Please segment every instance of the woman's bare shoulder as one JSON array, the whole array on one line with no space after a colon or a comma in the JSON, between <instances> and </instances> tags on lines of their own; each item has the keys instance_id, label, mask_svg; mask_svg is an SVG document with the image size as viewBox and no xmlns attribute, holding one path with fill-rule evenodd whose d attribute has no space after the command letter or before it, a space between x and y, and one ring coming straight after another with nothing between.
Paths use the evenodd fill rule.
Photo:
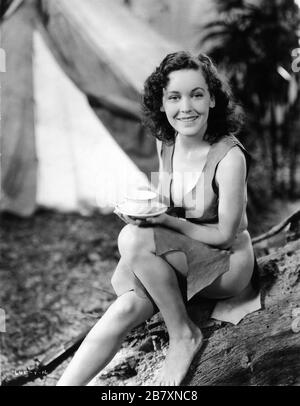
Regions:
<instances>
[{"instance_id":1,"label":"woman's bare shoulder","mask_svg":"<svg viewBox=\"0 0 300 406\"><path fill-rule=\"evenodd\" d=\"M241 148L237 145L236 145L229 149L229 150L225 155L220 161L218 166L221 170L233 168L236 169L246 167L246 160L245 155Z\"/></svg>"},{"instance_id":2,"label":"woman's bare shoulder","mask_svg":"<svg viewBox=\"0 0 300 406\"><path fill-rule=\"evenodd\" d=\"M218 184L222 179L227 179L232 180L238 177L245 178L246 176L246 160L245 156L243 152L239 146L234 146L229 150L219 163L216 172L216 180Z\"/></svg>"}]
</instances>

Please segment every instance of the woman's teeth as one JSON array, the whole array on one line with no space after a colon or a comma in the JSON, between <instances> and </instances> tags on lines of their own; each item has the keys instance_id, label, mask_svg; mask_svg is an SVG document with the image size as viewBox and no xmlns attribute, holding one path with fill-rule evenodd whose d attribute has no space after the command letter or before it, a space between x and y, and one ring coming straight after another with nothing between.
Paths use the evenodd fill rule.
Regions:
<instances>
[{"instance_id":1,"label":"woman's teeth","mask_svg":"<svg viewBox=\"0 0 300 406\"><path fill-rule=\"evenodd\" d=\"M192 116L194 117L181 118L177 119L184 122L188 122L196 120L198 117L196 116Z\"/></svg>"}]
</instances>

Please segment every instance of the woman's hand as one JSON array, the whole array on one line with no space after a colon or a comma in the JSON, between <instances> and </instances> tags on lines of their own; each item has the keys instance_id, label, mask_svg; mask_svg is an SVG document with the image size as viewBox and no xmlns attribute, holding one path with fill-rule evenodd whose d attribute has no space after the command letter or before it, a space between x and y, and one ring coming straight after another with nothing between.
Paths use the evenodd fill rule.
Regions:
<instances>
[{"instance_id":1,"label":"woman's hand","mask_svg":"<svg viewBox=\"0 0 300 406\"><path fill-rule=\"evenodd\" d=\"M155 216L147 217L145 220L147 224L160 225L166 225L168 218L172 216L167 215L169 214L164 213L157 216Z\"/></svg>"},{"instance_id":2,"label":"woman's hand","mask_svg":"<svg viewBox=\"0 0 300 406\"><path fill-rule=\"evenodd\" d=\"M168 214L164 213L158 216L149 217L141 219L138 219L132 216L125 215L121 213L115 209L114 213L126 223L131 224L142 227L148 227L152 225L165 225L167 221L170 216Z\"/></svg>"},{"instance_id":3,"label":"woman's hand","mask_svg":"<svg viewBox=\"0 0 300 406\"><path fill-rule=\"evenodd\" d=\"M115 209L114 212L117 216L127 224L132 224L138 226L139 226L144 223L144 220L137 219L133 217L126 215L125 215L121 213Z\"/></svg>"}]
</instances>

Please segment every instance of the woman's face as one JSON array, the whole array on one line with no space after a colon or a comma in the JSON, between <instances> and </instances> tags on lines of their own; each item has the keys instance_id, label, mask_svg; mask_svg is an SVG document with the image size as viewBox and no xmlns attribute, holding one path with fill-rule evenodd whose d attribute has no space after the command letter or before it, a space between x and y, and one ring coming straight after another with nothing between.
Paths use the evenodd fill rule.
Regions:
<instances>
[{"instance_id":1,"label":"woman's face","mask_svg":"<svg viewBox=\"0 0 300 406\"><path fill-rule=\"evenodd\" d=\"M166 87L163 91L163 97L161 111L164 111L171 126L180 134L186 136L198 136L203 138L207 127L207 122L210 108L214 107L215 103L209 92L207 85L201 70L187 69L174 71L169 74L169 81Z\"/></svg>"}]
</instances>

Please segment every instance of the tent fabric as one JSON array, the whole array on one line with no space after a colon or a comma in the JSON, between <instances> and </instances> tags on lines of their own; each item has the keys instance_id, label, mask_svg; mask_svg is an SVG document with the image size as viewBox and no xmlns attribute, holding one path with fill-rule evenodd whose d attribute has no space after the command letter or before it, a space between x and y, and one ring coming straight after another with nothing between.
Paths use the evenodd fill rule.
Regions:
<instances>
[{"instance_id":1,"label":"tent fabric","mask_svg":"<svg viewBox=\"0 0 300 406\"><path fill-rule=\"evenodd\" d=\"M149 183L147 178L133 163L113 139L107 130L96 117L83 94L77 89L71 81L62 71L51 54L38 31L34 35L34 57L33 68L34 86L36 147L39 165L37 183L37 204L65 211L79 210L84 214L89 214L89 210L98 207L103 211L111 211L115 204L123 200L125 195L137 187L148 187Z\"/></svg>"},{"instance_id":2,"label":"tent fabric","mask_svg":"<svg viewBox=\"0 0 300 406\"><path fill-rule=\"evenodd\" d=\"M42 11L45 18L47 31L56 48L64 58L72 63L74 57L78 79L74 81L87 93L108 94L113 94L125 96L129 98L138 99L145 79L167 53L179 50L181 46L165 39L149 26L133 16L131 12L110 0L88 0L84 1L78 0L42 0ZM86 84L86 74L94 76ZM90 63L93 69L85 71Z\"/></svg>"},{"instance_id":3,"label":"tent fabric","mask_svg":"<svg viewBox=\"0 0 300 406\"><path fill-rule=\"evenodd\" d=\"M115 100L121 101L124 106L129 98L135 103L139 101L142 83L148 74L166 53L176 50L176 46L165 40L131 15L126 9L105 0L68 1L64 0L41 0L41 13L37 11L35 1L25 1L12 16L2 22L3 43L7 56L7 73L2 73L3 85L2 127L1 148L2 156L0 209L24 216L32 215L38 205L67 210L85 210L90 205L101 206L103 193L96 196L91 191L91 183L94 182L88 160L83 153L78 160L78 150L91 151L90 142L94 153L99 152L98 158L102 165L93 167L98 180L97 191L102 189L103 168L115 159L123 163L131 174L139 174L138 179L145 179L122 150L117 146L109 132L92 113L85 99L66 77L72 79L82 92L113 104ZM56 85L46 86L42 74L47 75L48 68L54 71L66 90L54 92ZM45 105L52 109L52 115L57 114L55 124L48 119ZM36 25L43 37L35 35L35 47L33 51L32 35ZM114 180L118 175L128 172L123 168L112 175ZM45 51L49 46L59 64ZM53 167L55 162L59 168L53 176ZM63 104L65 109L60 111L58 106ZM57 157L64 157L64 164ZM60 195L64 197L64 205L61 201ZM62 193L67 189L68 197ZM42 59L49 60L45 65ZM44 142L48 149L46 154Z\"/></svg>"},{"instance_id":4,"label":"tent fabric","mask_svg":"<svg viewBox=\"0 0 300 406\"><path fill-rule=\"evenodd\" d=\"M30 4L24 3L22 7L1 25L2 46L6 53L6 72L1 73L1 96L2 100L1 111L1 190L0 210L8 210L23 216L31 215L35 207L37 160L35 146L33 93L32 58L32 35L34 27L34 10ZM20 37L17 32L23 32Z\"/></svg>"},{"instance_id":5,"label":"tent fabric","mask_svg":"<svg viewBox=\"0 0 300 406\"><path fill-rule=\"evenodd\" d=\"M199 51L199 41L202 34L203 26L209 22L217 18L216 1L198 0L130 0L130 9L139 19L149 23L157 32L167 39L182 43L182 48L194 52Z\"/></svg>"},{"instance_id":6,"label":"tent fabric","mask_svg":"<svg viewBox=\"0 0 300 406\"><path fill-rule=\"evenodd\" d=\"M3 18L8 18L14 13L24 0L1 0L0 7L0 19Z\"/></svg>"}]
</instances>

